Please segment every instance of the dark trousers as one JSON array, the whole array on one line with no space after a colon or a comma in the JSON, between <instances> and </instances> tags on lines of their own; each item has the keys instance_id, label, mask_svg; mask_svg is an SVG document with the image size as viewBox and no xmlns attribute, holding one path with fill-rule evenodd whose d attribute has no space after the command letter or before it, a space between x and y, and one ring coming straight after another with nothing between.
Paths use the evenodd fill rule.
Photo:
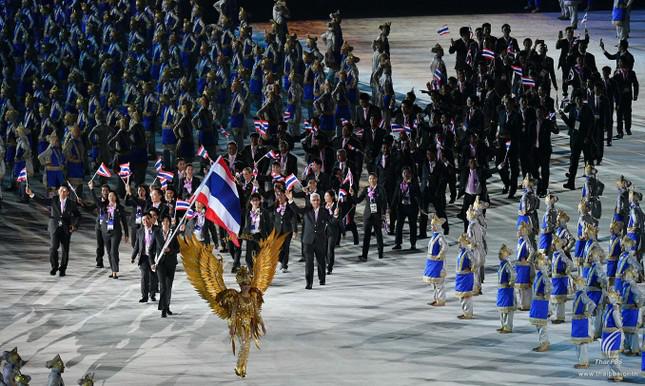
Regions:
<instances>
[{"instance_id":1,"label":"dark trousers","mask_svg":"<svg viewBox=\"0 0 645 386\"><path fill-rule=\"evenodd\" d=\"M147 299L150 297L154 297L156 292L156 283L153 283L153 276L156 277L151 269L149 257L145 256L140 256L140 262L139 267L141 275L141 279L140 286L142 298ZM157 280L154 281L157 282Z\"/></svg>"},{"instance_id":2,"label":"dark trousers","mask_svg":"<svg viewBox=\"0 0 645 386\"><path fill-rule=\"evenodd\" d=\"M416 247L417 232L417 222L418 208L411 205L400 205L397 212L396 234L395 239L395 245L401 245L403 236L402 233L405 220L407 220L409 224L410 234L410 239L411 247L414 248Z\"/></svg>"},{"instance_id":3,"label":"dark trousers","mask_svg":"<svg viewBox=\"0 0 645 386\"><path fill-rule=\"evenodd\" d=\"M433 192L428 192L424 194L422 207L424 212L428 213L429 204L433 204L436 213L438 217L446 219L442 226L445 235L449 233L449 226L446 210L445 187L441 192L437 193ZM421 214L419 224L419 235L424 238L427 237L428 215L426 214Z\"/></svg>"},{"instance_id":4,"label":"dark trousers","mask_svg":"<svg viewBox=\"0 0 645 386\"><path fill-rule=\"evenodd\" d=\"M577 140L575 141L571 141L570 145L571 149L570 158L569 174L568 181L569 184L575 184L575 179L578 167L581 151L583 154L585 164L586 163L592 163L592 158L590 148L590 144L586 144L581 140Z\"/></svg>"},{"instance_id":5,"label":"dark trousers","mask_svg":"<svg viewBox=\"0 0 645 386\"><path fill-rule=\"evenodd\" d=\"M462 207L460 212L459 217L463 221L464 225L464 232L468 231L467 230L468 224L469 223L466 217L466 212L470 206L471 205L475 202L476 196L468 193L465 193L464 195Z\"/></svg>"},{"instance_id":6,"label":"dark trousers","mask_svg":"<svg viewBox=\"0 0 645 386\"><path fill-rule=\"evenodd\" d=\"M514 195L517 189L517 182L519 175L519 161L517 155L509 154L505 163L501 169L498 169L501 180L508 189L510 194L511 193ZM498 165L501 164L504 158L502 153L501 159L498 154Z\"/></svg>"},{"instance_id":7,"label":"dark trousers","mask_svg":"<svg viewBox=\"0 0 645 386\"><path fill-rule=\"evenodd\" d=\"M281 250L280 253L280 259L281 267L284 269L288 269L290 243L292 237L292 233L289 233L286 237Z\"/></svg>"},{"instance_id":8,"label":"dark trousers","mask_svg":"<svg viewBox=\"0 0 645 386\"><path fill-rule=\"evenodd\" d=\"M327 236L326 253L326 260L327 272L332 272L335 260L335 250L339 237L339 233L331 231Z\"/></svg>"},{"instance_id":9,"label":"dark trousers","mask_svg":"<svg viewBox=\"0 0 645 386\"><path fill-rule=\"evenodd\" d=\"M615 107L612 99L609 106L609 115L607 121L607 128L606 141L607 145L612 143L613 135L614 113Z\"/></svg>"},{"instance_id":10,"label":"dark trousers","mask_svg":"<svg viewBox=\"0 0 645 386\"><path fill-rule=\"evenodd\" d=\"M623 96L620 100L617 111L617 132L619 135L623 135L623 126L624 124L624 129L627 133L631 133L632 117L632 99L628 96Z\"/></svg>"},{"instance_id":11,"label":"dark trousers","mask_svg":"<svg viewBox=\"0 0 645 386\"><path fill-rule=\"evenodd\" d=\"M50 263L53 270L60 269L60 271L65 272L68 264L69 254L69 250L71 234L65 231L63 227L57 227L54 231L50 233L50 238L51 242L50 247ZM61 260L59 266L59 261L58 250L60 246L62 249L62 253Z\"/></svg>"},{"instance_id":12,"label":"dark trousers","mask_svg":"<svg viewBox=\"0 0 645 386\"><path fill-rule=\"evenodd\" d=\"M121 233L111 232L103 232L103 242L108 252L109 262L112 272L119 272L119 247L121 239Z\"/></svg>"},{"instance_id":13,"label":"dark trousers","mask_svg":"<svg viewBox=\"0 0 645 386\"><path fill-rule=\"evenodd\" d=\"M545 194L548 190L550 175L550 170L551 150L545 149L537 149L534 159L536 164L535 171L536 175L535 175L538 179L538 186L537 190L538 194Z\"/></svg>"},{"instance_id":14,"label":"dark trousers","mask_svg":"<svg viewBox=\"0 0 645 386\"><path fill-rule=\"evenodd\" d=\"M254 257L259 251L259 244L257 240L246 240L246 252L245 259L247 268L252 272L253 266ZM234 262L234 267L240 267L240 254Z\"/></svg>"},{"instance_id":15,"label":"dark trousers","mask_svg":"<svg viewBox=\"0 0 645 386\"><path fill-rule=\"evenodd\" d=\"M233 259L234 264L235 268L240 266L240 260L242 251L241 248L241 244L238 248L230 239L227 243L228 249Z\"/></svg>"},{"instance_id":16,"label":"dark trousers","mask_svg":"<svg viewBox=\"0 0 645 386\"><path fill-rule=\"evenodd\" d=\"M524 176L527 174L532 174L532 167L531 169L532 161L532 154L530 146L523 146L520 150L520 155L519 157L520 161L520 165L522 176ZM534 178L538 176L533 175Z\"/></svg>"},{"instance_id":17,"label":"dark trousers","mask_svg":"<svg viewBox=\"0 0 645 386\"><path fill-rule=\"evenodd\" d=\"M160 294L159 299L158 310L169 310L172 288L173 283L176 269L176 265L168 266L162 265L156 266L156 275L159 283L160 289Z\"/></svg>"},{"instance_id":18,"label":"dark trousers","mask_svg":"<svg viewBox=\"0 0 645 386\"><path fill-rule=\"evenodd\" d=\"M364 219L364 234L362 250L362 258L367 260L371 238L372 228L376 235L377 242L378 248L379 258L382 258L383 254L383 245L382 224L382 220L380 216L371 215Z\"/></svg>"},{"instance_id":19,"label":"dark trousers","mask_svg":"<svg viewBox=\"0 0 645 386\"><path fill-rule=\"evenodd\" d=\"M593 148L594 160L599 161L597 162L601 162L604 155L604 131L605 131L603 123L597 118L594 126L593 141Z\"/></svg>"},{"instance_id":20,"label":"dark trousers","mask_svg":"<svg viewBox=\"0 0 645 386\"><path fill-rule=\"evenodd\" d=\"M96 253L96 264L100 266L103 266L103 259L105 251L104 241L102 232L98 224L95 228L95 235L97 244Z\"/></svg>"},{"instance_id":21,"label":"dark trousers","mask_svg":"<svg viewBox=\"0 0 645 386\"><path fill-rule=\"evenodd\" d=\"M307 286L311 287L313 282L314 266L314 256L317 264L317 271L320 284L325 284L326 271L325 270L326 263L325 258L326 247L325 243L314 243L312 244L304 244L303 251L304 249L305 265L305 277Z\"/></svg>"}]
</instances>

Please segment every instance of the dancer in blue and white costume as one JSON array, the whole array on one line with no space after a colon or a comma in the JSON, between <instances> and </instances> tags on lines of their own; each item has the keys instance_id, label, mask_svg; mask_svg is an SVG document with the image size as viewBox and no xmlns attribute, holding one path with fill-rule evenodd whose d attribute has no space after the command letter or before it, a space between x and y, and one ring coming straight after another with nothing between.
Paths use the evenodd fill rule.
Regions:
<instances>
[{"instance_id":1,"label":"dancer in blue and white costume","mask_svg":"<svg viewBox=\"0 0 645 386\"><path fill-rule=\"evenodd\" d=\"M552 278L551 279L552 285L551 300L552 306L555 310L555 319L551 322L554 324L560 324L565 322L565 304L568 296L569 282L569 277L570 273L573 268L573 264L562 249L564 240L556 235L553 238L553 253L551 265Z\"/></svg>"},{"instance_id":2,"label":"dancer in blue and white costume","mask_svg":"<svg viewBox=\"0 0 645 386\"><path fill-rule=\"evenodd\" d=\"M621 240L622 227L622 223L614 221L611 222L610 229L610 237L607 257L606 268L606 273L608 281L608 286L613 288L616 275L617 267L619 258L622 251Z\"/></svg>"},{"instance_id":3,"label":"dancer in blue and white costume","mask_svg":"<svg viewBox=\"0 0 645 386\"><path fill-rule=\"evenodd\" d=\"M433 297L433 301L429 304L433 306L444 306L446 301L445 290L445 278L446 274L445 265L445 254L448 248L448 244L444 236L441 226L446 220L438 217L435 213L433 215L431 223L432 234L428 246L428 250L423 278L425 282L432 285L434 290Z\"/></svg>"},{"instance_id":4,"label":"dancer in blue and white costume","mask_svg":"<svg viewBox=\"0 0 645 386\"><path fill-rule=\"evenodd\" d=\"M486 245L484 237L484 230L481 224L478 220L478 214L473 205L472 204L466 212L466 216L469 223L467 229L466 233L468 237L472 242L473 260L471 269L474 273L475 287L474 291L477 295L481 294L481 284L483 280L483 273L485 269L486 249Z\"/></svg>"},{"instance_id":5,"label":"dancer in blue and white costume","mask_svg":"<svg viewBox=\"0 0 645 386\"><path fill-rule=\"evenodd\" d=\"M585 177L585 181L582 188L581 193L583 199L586 199L589 204L591 215L595 218L600 220L602 212L602 207L600 199L604 191L604 185L597 177L597 169L587 163L584 170Z\"/></svg>"},{"instance_id":6,"label":"dancer in blue and white costume","mask_svg":"<svg viewBox=\"0 0 645 386\"><path fill-rule=\"evenodd\" d=\"M515 272L511 264L508 259L513 252L507 246L503 244L500 249L499 254L498 283L498 287L496 303L497 308L500 315L501 327L496 330L500 333L511 333L513 328L513 321L514 311L516 307L515 300L514 290Z\"/></svg>"},{"instance_id":7,"label":"dancer in blue and white costume","mask_svg":"<svg viewBox=\"0 0 645 386\"><path fill-rule=\"evenodd\" d=\"M585 280L578 276L575 280L575 285L577 289L574 296L573 305L573 311L571 327L571 337L572 341L576 346L576 351L578 362L573 367L578 369L589 367L588 349L587 345L594 340L589 334L589 317L595 309L595 304L587 295Z\"/></svg>"},{"instance_id":8,"label":"dancer in blue and white costume","mask_svg":"<svg viewBox=\"0 0 645 386\"><path fill-rule=\"evenodd\" d=\"M588 203L585 199L581 199L578 205L579 218L577 224L577 237L574 250L573 259L578 270L578 274L581 275L584 255L584 250L587 243L587 239L583 232L586 224L591 224L597 226L597 221L591 216Z\"/></svg>"},{"instance_id":9,"label":"dancer in blue and white costume","mask_svg":"<svg viewBox=\"0 0 645 386\"><path fill-rule=\"evenodd\" d=\"M531 303L531 280L533 276L533 268L530 262L530 260L535 252L529 238L531 231L527 223L520 223L518 230L518 237L516 251L516 259L514 263L514 267L516 275L515 284L515 288L517 289L519 304L519 309L522 311L528 311Z\"/></svg>"},{"instance_id":10,"label":"dancer in blue and white costume","mask_svg":"<svg viewBox=\"0 0 645 386\"><path fill-rule=\"evenodd\" d=\"M638 332L640 325L640 310L644 300L641 291L634 280L638 274L635 266L630 266L625 273L623 281L623 287L621 293L621 315L623 326L624 339L623 354L627 356L641 356Z\"/></svg>"},{"instance_id":11,"label":"dancer in blue and white costume","mask_svg":"<svg viewBox=\"0 0 645 386\"><path fill-rule=\"evenodd\" d=\"M473 245L473 241L469 238L467 234L463 234L457 239L460 247L456 263L455 294L460 300L462 310L462 314L457 317L460 319L473 319L473 296L476 290L475 283L475 276L473 272L474 258Z\"/></svg>"},{"instance_id":12,"label":"dancer in blue and white costume","mask_svg":"<svg viewBox=\"0 0 645 386\"><path fill-rule=\"evenodd\" d=\"M548 272L548 262L544 254L539 253L534 255L533 263L536 268L536 273L532 288L533 294L533 298L531 302L529 317L529 322L537 327L538 335L538 341L539 345L532 350L536 352L544 352L549 350L549 342L547 330L549 310L549 297L551 293L551 281Z\"/></svg>"},{"instance_id":13,"label":"dancer in blue and white costume","mask_svg":"<svg viewBox=\"0 0 645 386\"><path fill-rule=\"evenodd\" d=\"M556 230L557 226L557 221L558 211L555 207L555 205L558 201L558 197L551 193L549 193L545 198L546 210L542 218L540 236L538 242L537 251L544 253L547 257L551 257L551 247L553 234Z\"/></svg>"},{"instance_id":14,"label":"dancer in blue and white costume","mask_svg":"<svg viewBox=\"0 0 645 386\"><path fill-rule=\"evenodd\" d=\"M584 266L585 264L583 277L585 280L587 294L594 303L596 307L595 311L591 315L591 319L593 328L593 332L592 336L594 340L601 337L601 318L603 310L604 298L604 294L607 288L607 282L605 274L603 271L602 263L604 256L603 250L599 246L596 248L592 248L585 257Z\"/></svg>"},{"instance_id":15,"label":"dancer in blue and white costume","mask_svg":"<svg viewBox=\"0 0 645 386\"><path fill-rule=\"evenodd\" d=\"M624 276L628 269L632 266L636 267L637 272L642 272L642 266L635 257L633 249L634 241L626 236L622 240L622 251L619 257L616 270L616 274L614 284L614 290L619 294L622 292Z\"/></svg>"},{"instance_id":16,"label":"dancer in blue and white costume","mask_svg":"<svg viewBox=\"0 0 645 386\"><path fill-rule=\"evenodd\" d=\"M603 326L601 346L601 351L609 361L610 370L611 374L608 380L617 381L622 381L623 377L621 369L619 356L620 352L622 336L622 320L620 306L621 299L620 295L614 292L609 292L608 297L609 302L607 305L603 314Z\"/></svg>"},{"instance_id":17,"label":"dancer in blue and white costume","mask_svg":"<svg viewBox=\"0 0 645 386\"><path fill-rule=\"evenodd\" d=\"M643 233L645 229L645 215L640 207L640 202L642 199L642 194L636 191L632 188L629 193L629 215L627 223L627 237L633 240L634 244L632 247L635 256L640 263L642 261L643 245ZM638 272L642 278L643 272L642 270Z\"/></svg>"},{"instance_id":18,"label":"dancer in blue and white costume","mask_svg":"<svg viewBox=\"0 0 645 386\"><path fill-rule=\"evenodd\" d=\"M562 210L558 210L557 223L558 224L555 233L561 240L562 244L562 250L566 253L569 258L571 257L571 250L575 244L575 240L573 236L569 230L567 224L571 220L567 213Z\"/></svg>"},{"instance_id":19,"label":"dancer in blue and white costume","mask_svg":"<svg viewBox=\"0 0 645 386\"><path fill-rule=\"evenodd\" d=\"M518 211L518 216L516 226L519 230L520 223L526 223L529 225L530 233L530 238L534 244L535 242L535 237L539 232L539 224L537 210L539 207L539 199L533 190L535 182L527 173L522 183L524 190L520 199Z\"/></svg>"}]
</instances>

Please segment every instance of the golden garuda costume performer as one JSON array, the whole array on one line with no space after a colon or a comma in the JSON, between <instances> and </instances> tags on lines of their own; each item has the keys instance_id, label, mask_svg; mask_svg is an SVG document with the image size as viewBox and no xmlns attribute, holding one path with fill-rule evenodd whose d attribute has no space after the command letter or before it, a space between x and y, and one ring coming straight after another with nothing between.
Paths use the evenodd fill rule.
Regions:
<instances>
[{"instance_id":1,"label":"golden garuda costume performer","mask_svg":"<svg viewBox=\"0 0 645 386\"><path fill-rule=\"evenodd\" d=\"M223 277L223 263L212 252L210 247L198 241L193 237L178 238L186 275L202 298L208 302L213 312L222 319L228 321L233 353L236 354L236 340L239 345L237 365L234 372L240 377L246 377L246 365L252 340L259 349L259 339L266 331L261 314L261 308L263 301L263 295L272 282L279 258L279 254L286 235L277 236L273 231L266 239L260 242L260 250L255 257L252 274L244 266L236 273L236 280L240 287L240 291L226 288Z\"/></svg>"}]
</instances>

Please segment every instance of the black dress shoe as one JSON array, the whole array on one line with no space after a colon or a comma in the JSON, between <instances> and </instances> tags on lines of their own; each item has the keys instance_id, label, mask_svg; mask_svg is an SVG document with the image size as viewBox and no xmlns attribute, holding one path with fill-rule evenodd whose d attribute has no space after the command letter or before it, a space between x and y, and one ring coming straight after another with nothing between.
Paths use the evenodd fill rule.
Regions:
<instances>
[{"instance_id":1,"label":"black dress shoe","mask_svg":"<svg viewBox=\"0 0 645 386\"><path fill-rule=\"evenodd\" d=\"M66 276L66 274L64 270L60 270L59 272L59 276L62 277Z\"/></svg>"},{"instance_id":2,"label":"black dress shoe","mask_svg":"<svg viewBox=\"0 0 645 386\"><path fill-rule=\"evenodd\" d=\"M173 311L172 313L170 309L166 309L166 311L165 312L169 315L173 315Z\"/></svg>"},{"instance_id":3,"label":"black dress shoe","mask_svg":"<svg viewBox=\"0 0 645 386\"><path fill-rule=\"evenodd\" d=\"M402 249L401 245L397 245L399 244L395 245L392 249L393 250L398 250Z\"/></svg>"},{"instance_id":4,"label":"black dress shoe","mask_svg":"<svg viewBox=\"0 0 645 386\"><path fill-rule=\"evenodd\" d=\"M118 279L120 278L116 275L112 277L114 278L112 279Z\"/></svg>"},{"instance_id":5,"label":"black dress shoe","mask_svg":"<svg viewBox=\"0 0 645 386\"><path fill-rule=\"evenodd\" d=\"M311 285L307 285L305 288L305 289L310 290L312 289L312 286Z\"/></svg>"},{"instance_id":6,"label":"black dress shoe","mask_svg":"<svg viewBox=\"0 0 645 386\"><path fill-rule=\"evenodd\" d=\"M113 274L109 274L108 277L109 278L114 278Z\"/></svg>"},{"instance_id":7,"label":"black dress shoe","mask_svg":"<svg viewBox=\"0 0 645 386\"><path fill-rule=\"evenodd\" d=\"M504 186L502 190L502 194L507 194L509 190L510 189L506 186Z\"/></svg>"},{"instance_id":8,"label":"black dress shoe","mask_svg":"<svg viewBox=\"0 0 645 386\"><path fill-rule=\"evenodd\" d=\"M332 270L327 270L327 275L331 275L332 274Z\"/></svg>"},{"instance_id":9,"label":"black dress shoe","mask_svg":"<svg viewBox=\"0 0 645 386\"><path fill-rule=\"evenodd\" d=\"M324 281L320 281L319 284L321 285L325 285L325 282Z\"/></svg>"},{"instance_id":10,"label":"black dress shoe","mask_svg":"<svg viewBox=\"0 0 645 386\"><path fill-rule=\"evenodd\" d=\"M148 301L148 299L146 298L141 298L139 301L139 303L147 303Z\"/></svg>"},{"instance_id":11,"label":"black dress shoe","mask_svg":"<svg viewBox=\"0 0 645 386\"><path fill-rule=\"evenodd\" d=\"M104 265L102 264L98 264L97 263L96 268L104 268Z\"/></svg>"},{"instance_id":12,"label":"black dress shoe","mask_svg":"<svg viewBox=\"0 0 645 386\"><path fill-rule=\"evenodd\" d=\"M57 271L59 270L57 269L53 269L51 270L50 271L50 275L55 276Z\"/></svg>"},{"instance_id":13,"label":"black dress shoe","mask_svg":"<svg viewBox=\"0 0 645 386\"><path fill-rule=\"evenodd\" d=\"M297 261L299 262L303 262L306 260L303 258L301 258Z\"/></svg>"},{"instance_id":14,"label":"black dress shoe","mask_svg":"<svg viewBox=\"0 0 645 386\"><path fill-rule=\"evenodd\" d=\"M572 183L566 183L562 186L565 188L570 190L574 190L576 189L574 184Z\"/></svg>"},{"instance_id":15,"label":"black dress shoe","mask_svg":"<svg viewBox=\"0 0 645 386\"><path fill-rule=\"evenodd\" d=\"M164 309L161 314L161 318L165 318L167 317L167 313Z\"/></svg>"},{"instance_id":16,"label":"black dress shoe","mask_svg":"<svg viewBox=\"0 0 645 386\"><path fill-rule=\"evenodd\" d=\"M416 251L417 249L415 245L412 246L408 249L411 251Z\"/></svg>"},{"instance_id":17,"label":"black dress shoe","mask_svg":"<svg viewBox=\"0 0 645 386\"><path fill-rule=\"evenodd\" d=\"M631 130L626 130L626 134L629 136L633 135L632 134Z\"/></svg>"},{"instance_id":18,"label":"black dress shoe","mask_svg":"<svg viewBox=\"0 0 645 386\"><path fill-rule=\"evenodd\" d=\"M613 146L612 145L612 143L611 142L607 142L606 146L609 147Z\"/></svg>"},{"instance_id":19,"label":"black dress shoe","mask_svg":"<svg viewBox=\"0 0 645 386\"><path fill-rule=\"evenodd\" d=\"M619 134L618 134L613 138L616 139L622 139L624 135L621 133Z\"/></svg>"},{"instance_id":20,"label":"black dress shoe","mask_svg":"<svg viewBox=\"0 0 645 386\"><path fill-rule=\"evenodd\" d=\"M155 296L152 296L151 299L152 302L155 302L156 300Z\"/></svg>"}]
</instances>

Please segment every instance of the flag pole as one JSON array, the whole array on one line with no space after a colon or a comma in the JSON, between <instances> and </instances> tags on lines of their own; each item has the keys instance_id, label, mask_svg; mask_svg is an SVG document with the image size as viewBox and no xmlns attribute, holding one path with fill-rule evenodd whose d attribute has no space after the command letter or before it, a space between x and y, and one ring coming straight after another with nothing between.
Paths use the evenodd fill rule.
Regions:
<instances>
[{"instance_id":1,"label":"flag pole","mask_svg":"<svg viewBox=\"0 0 645 386\"><path fill-rule=\"evenodd\" d=\"M214 162L206 175L199 186L196 190L194 194L195 199L191 200L189 208L185 212L180 221L177 225L173 231L171 235L165 242L161 249L161 253L157 254L155 261L155 265L157 265L163 256L163 252L168 246L170 242L175 236L178 231L185 221L188 210L192 209L196 201L196 198L210 177L214 170L214 165L218 162ZM222 157L220 156L217 160L218 160ZM176 215L176 209L175 212Z\"/></svg>"}]
</instances>

